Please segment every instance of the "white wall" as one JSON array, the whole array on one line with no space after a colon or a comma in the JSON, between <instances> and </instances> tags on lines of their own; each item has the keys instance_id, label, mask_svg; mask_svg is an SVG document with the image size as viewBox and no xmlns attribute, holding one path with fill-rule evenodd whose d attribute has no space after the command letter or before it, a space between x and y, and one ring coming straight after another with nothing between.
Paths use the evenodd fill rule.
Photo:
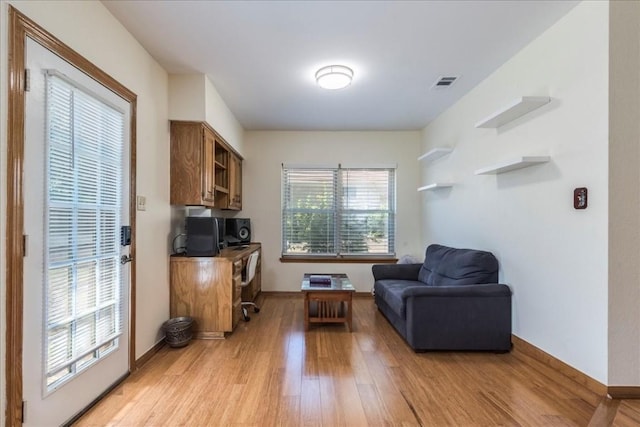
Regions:
<instances>
[{"instance_id":1,"label":"white wall","mask_svg":"<svg viewBox=\"0 0 640 427\"><path fill-rule=\"evenodd\" d=\"M639 386L640 382L640 266L638 262L640 246L640 194L638 190L640 149L640 3L613 1L610 5L610 105L609 132L610 143L609 152L609 266L609 386Z\"/></svg>"},{"instance_id":2,"label":"white wall","mask_svg":"<svg viewBox=\"0 0 640 427\"><path fill-rule=\"evenodd\" d=\"M206 114L206 121L239 153L243 156L244 150L243 144L244 138L244 130L219 94L215 87L208 77L205 77L205 92Z\"/></svg>"},{"instance_id":3,"label":"white wall","mask_svg":"<svg viewBox=\"0 0 640 427\"><path fill-rule=\"evenodd\" d=\"M137 212L137 229L135 238L137 247L136 274L137 292L137 316L136 357L141 356L163 337L159 328L169 314L168 259L167 237L170 232L169 177L168 75L99 1L9 1L12 5L134 92L137 96L137 194L147 196L147 209L143 212ZM6 121L2 120L2 129L0 133L2 152L6 151ZM6 82L6 49L2 49L3 82ZM1 36L6 47L7 26L3 24ZM2 106L6 105L7 93L2 91ZM4 23L7 7L3 0L2 9ZM6 165L3 164L2 177L6 176ZM4 346L5 340L4 333L0 340ZM0 305L4 308L5 302L1 300ZM2 184L3 196L6 188Z\"/></svg>"},{"instance_id":4,"label":"white wall","mask_svg":"<svg viewBox=\"0 0 640 427\"><path fill-rule=\"evenodd\" d=\"M281 163L324 164L328 163L387 164L397 164L397 238L396 243L397 255L411 254L423 258L423 249L419 240L419 218L417 157L419 152L420 132L312 132L246 131L245 136L245 160L243 164L243 209L240 216L251 218L252 239L263 244L262 287L263 291L299 291L302 274L306 272L343 272L348 274L358 292L368 292L372 286L371 264L329 264L283 263L279 261L281 251Z\"/></svg>"},{"instance_id":5,"label":"white wall","mask_svg":"<svg viewBox=\"0 0 640 427\"><path fill-rule=\"evenodd\" d=\"M424 182L451 178L457 183L452 189L424 194L423 203L424 243L437 242L452 246L477 248L492 251L501 263L500 281L511 286L513 293L513 333L603 383L607 383L607 310L608 88L608 2L584 2L505 64L460 101L423 130L423 151L438 145L452 145L456 150L449 156L422 169ZM550 95L553 99L551 103L499 129L475 129L475 123L522 95ZM500 175L474 175L475 170L519 156L539 154L551 155L550 163ZM573 210L573 188L585 186L589 188L589 208L581 211Z\"/></svg>"},{"instance_id":6,"label":"white wall","mask_svg":"<svg viewBox=\"0 0 640 427\"><path fill-rule=\"evenodd\" d=\"M169 77L169 118L173 120L206 121L205 82L206 76L202 74L171 74Z\"/></svg>"},{"instance_id":7,"label":"white wall","mask_svg":"<svg viewBox=\"0 0 640 427\"><path fill-rule=\"evenodd\" d=\"M216 88L207 76L203 74L180 74L169 76L170 96L169 119L174 120L205 121L210 125L237 151L242 154L243 146L244 130L219 94Z\"/></svg>"}]
</instances>

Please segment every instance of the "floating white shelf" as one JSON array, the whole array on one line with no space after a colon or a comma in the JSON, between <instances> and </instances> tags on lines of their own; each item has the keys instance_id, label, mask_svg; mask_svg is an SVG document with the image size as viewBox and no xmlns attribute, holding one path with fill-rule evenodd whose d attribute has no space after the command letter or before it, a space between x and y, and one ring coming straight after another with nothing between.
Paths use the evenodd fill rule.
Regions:
<instances>
[{"instance_id":1,"label":"floating white shelf","mask_svg":"<svg viewBox=\"0 0 640 427\"><path fill-rule=\"evenodd\" d=\"M446 183L442 182L444 183L433 183L419 188L416 190L420 192L422 191L426 191L433 190L441 188L449 188L453 186L453 183Z\"/></svg>"},{"instance_id":2,"label":"floating white shelf","mask_svg":"<svg viewBox=\"0 0 640 427\"><path fill-rule=\"evenodd\" d=\"M436 147L422 155L418 157L418 161L432 162L451 153L453 150L453 148L447 147Z\"/></svg>"},{"instance_id":3,"label":"floating white shelf","mask_svg":"<svg viewBox=\"0 0 640 427\"><path fill-rule=\"evenodd\" d=\"M507 106L481 121L476 124L475 128L497 128L518 118L550 102L552 98L548 97L528 96L524 96L517 99Z\"/></svg>"},{"instance_id":4,"label":"floating white shelf","mask_svg":"<svg viewBox=\"0 0 640 427\"><path fill-rule=\"evenodd\" d=\"M499 174L536 165L548 162L550 161L550 156L522 156L515 159L480 169L475 171L475 175L492 174Z\"/></svg>"}]
</instances>

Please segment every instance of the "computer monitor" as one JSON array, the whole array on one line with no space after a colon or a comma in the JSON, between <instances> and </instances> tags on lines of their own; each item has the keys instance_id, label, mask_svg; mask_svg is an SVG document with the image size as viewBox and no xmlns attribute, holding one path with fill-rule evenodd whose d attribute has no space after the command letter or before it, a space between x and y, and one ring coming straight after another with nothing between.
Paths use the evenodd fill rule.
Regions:
<instances>
[{"instance_id":1,"label":"computer monitor","mask_svg":"<svg viewBox=\"0 0 640 427\"><path fill-rule=\"evenodd\" d=\"M192 217L186 217L186 255L195 257L202 256L215 256L220 252L219 241L219 223L224 223L224 221L218 221L218 218L212 217Z\"/></svg>"}]
</instances>

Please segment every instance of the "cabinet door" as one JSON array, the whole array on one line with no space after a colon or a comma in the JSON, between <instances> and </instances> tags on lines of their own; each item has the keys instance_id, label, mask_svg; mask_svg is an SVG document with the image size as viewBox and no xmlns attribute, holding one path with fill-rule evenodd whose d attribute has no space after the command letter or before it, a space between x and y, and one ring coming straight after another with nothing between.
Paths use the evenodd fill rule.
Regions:
<instances>
[{"instance_id":1,"label":"cabinet door","mask_svg":"<svg viewBox=\"0 0 640 427\"><path fill-rule=\"evenodd\" d=\"M215 136L210 130L205 129L204 133L203 150L203 175L202 179L203 185L203 199L207 204L209 206L213 206L215 201Z\"/></svg>"},{"instance_id":2,"label":"cabinet door","mask_svg":"<svg viewBox=\"0 0 640 427\"><path fill-rule=\"evenodd\" d=\"M234 329L240 319L241 309L242 275L242 261L235 261L233 268L233 297L232 326Z\"/></svg>"},{"instance_id":3,"label":"cabinet door","mask_svg":"<svg viewBox=\"0 0 640 427\"><path fill-rule=\"evenodd\" d=\"M170 204L175 205L204 205L204 198L206 191L203 166L205 162L204 157L204 128L201 123L171 121L170 167Z\"/></svg>"},{"instance_id":4,"label":"cabinet door","mask_svg":"<svg viewBox=\"0 0 640 427\"><path fill-rule=\"evenodd\" d=\"M215 145L215 179L216 201L216 207L223 209L227 209L229 204L229 180L228 176L229 170L228 166L229 160L229 153L224 143L220 140L216 138Z\"/></svg>"},{"instance_id":5,"label":"cabinet door","mask_svg":"<svg viewBox=\"0 0 640 427\"><path fill-rule=\"evenodd\" d=\"M195 205L213 207L215 199L214 166L214 149L215 139L213 131L202 123L193 122L171 121L170 185L170 204L175 205Z\"/></svg>"},{"instance_id":6,"label":"cabinet door","mask_svg":"<svg viewBox=\"0 0 640 427\"><path fill-rule=\"evenodd\" d=\"M194 332L197 339L223 338L225 332L231 332L239 316L240 298L236 296L235 286L240 287L240 273L235 277L231 262L222 257L193 257L171 256L170 261L170 313L171 317L190 316L194 319Z\"/></svg>"},{"instance_id":7,"label":"cabinet door","mask_svg":"<svg viewBox=\"0 0 640 427\"><path fill-rule=\"evenodd\" d=\"M230 158L229 169L229 209L242 210L242 160L234 154L231 154Z\"/></svg>"}]
</instances>

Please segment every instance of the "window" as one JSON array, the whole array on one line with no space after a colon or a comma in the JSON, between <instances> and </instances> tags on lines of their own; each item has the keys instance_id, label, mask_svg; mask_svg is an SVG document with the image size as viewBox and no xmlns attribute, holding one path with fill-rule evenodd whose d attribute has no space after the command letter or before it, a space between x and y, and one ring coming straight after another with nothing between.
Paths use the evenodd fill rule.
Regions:
<instances>
[{"instance_id":1,"label":"window","mask_svg":"<svg viewBox=\"0 0 640 427\"><path fill-rule=\"evenodd\" d=\"M284 258L305 257L355 258L360 257L391 257L395 255L395 168L390 167L378 168L306 167L290 167L285 165L283 169L282 182L282 254Z\"/></svg>"},{"instance_id":2,"label":"window","mask_svg":"<svg viewBox=\"0 0 640 427\"><path fill-rule=\"evenodd\" d=\"M121 170L125 120L122 113L56 75L47 75L47 113L48 177L44 264L46 281L45 328L46 386L50 391L119 347L118 338L121 334L121 275L119 235L120 225L122 174Z\"/></svg>"}]
</instances>

